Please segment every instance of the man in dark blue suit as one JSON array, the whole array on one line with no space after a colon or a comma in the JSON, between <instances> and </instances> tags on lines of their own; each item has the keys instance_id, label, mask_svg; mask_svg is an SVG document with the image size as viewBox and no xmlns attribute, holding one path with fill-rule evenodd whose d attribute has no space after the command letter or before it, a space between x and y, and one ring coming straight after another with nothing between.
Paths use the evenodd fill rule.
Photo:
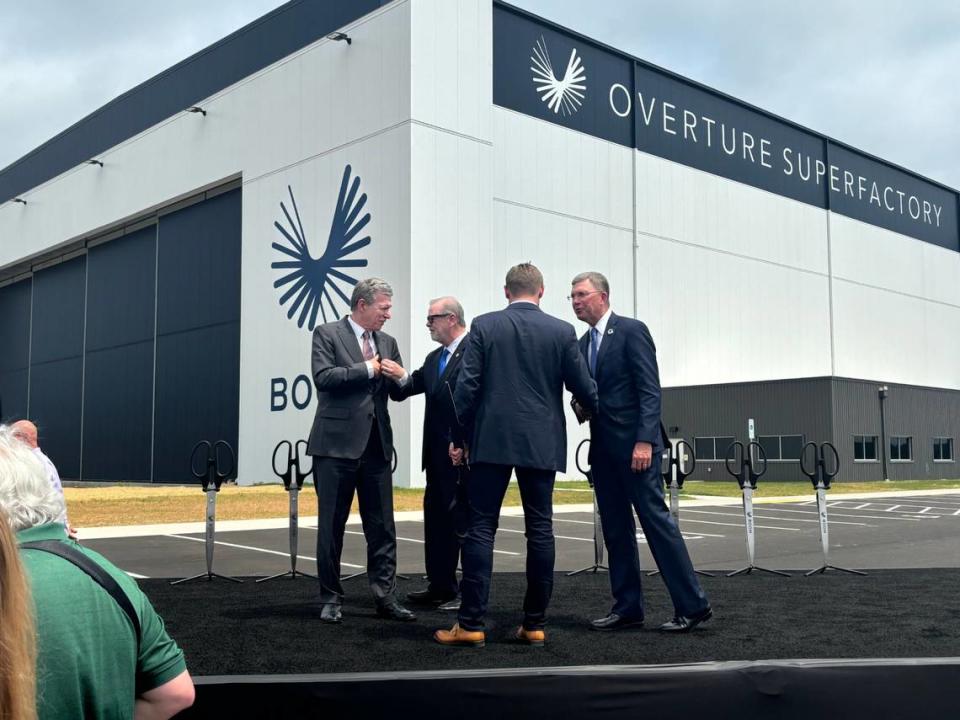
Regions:
<instances>
[{"instance_id":1,"label":"man in dark blue suit","mask_svg":"<svg viewBox=\"0 0 960 720\"><path fill-rule=\"evenodd\" d=\"M426 474L426 486L423 501L424 539L424 557L428 587L408 594L407 599L416 605L439 606L443 609L457 609L459 589L456 573L460 552L460 538L466 530L466 502L459 478L460 473L469 471L454 467L447 451L452 438L451 429L457 422L452 406L452 391L459 375L465 340L468 336L462 305L454 297L446 296L430 301L426 324L432 339L441 345L427 355L421 368L412 372L409 381L401 385L400 398L421 394L425 396L422 451L422 466ZM390 360L384 360L385 372L390 372Z\"/></svg>"},{"instance_id":2,"label":"man in dark blue suit","mask_svg":"<svg viewBox=\"0 0 960 720\"><path fill-rule=\"evenodd\" d=\"M438 630L433 638L443 645L481 646L485 643L484 622L489 596L494 542L501 506L512 472L516 472L525 518L527 542L527 589L523 606L524 620L514 636L518 642L543 646L546 611L552 591L555 551L552 521L552 493L556 471L566 469L566 430L562 395L564 384L584 408L597 409L597 390L577 346L574 327L541 311L538 305L543 292L543 276L533 264L521 264L507 272L505 290L508 308L477 317L472 324L453 401L461 423L469 428L467 451L472 466L467 488L470 516L462 557L461 606L457 622L451 630Z\"/></svg>"},{"instance_id":3,"label":"man in dark blue suit","mask_svg":"<svg viewBox=\"0 0 960 720\"><path fill-rule=\"evenodd\" d=\"M610 614L591 623L592 629L609 631L642 626L644 617L641 574L632 510L636 512L646 540L676 608L674 618L658 628L666 632L687 632L712 616L710 605L697 579L683 539L665 503L659 461L666 437L661 424L661 396L655 346L645 323L616 315L610 310L608 281L601 273L589 272L578 275L572 281L571 300L576 317L592 326L580 341L580 348L599 390L599 412L590 414L591 441L589 458L605 542L609 552L610 578L614 604ZM579 417L587 417L580 409L575 408Z\"/></svg>"}]
</instances>

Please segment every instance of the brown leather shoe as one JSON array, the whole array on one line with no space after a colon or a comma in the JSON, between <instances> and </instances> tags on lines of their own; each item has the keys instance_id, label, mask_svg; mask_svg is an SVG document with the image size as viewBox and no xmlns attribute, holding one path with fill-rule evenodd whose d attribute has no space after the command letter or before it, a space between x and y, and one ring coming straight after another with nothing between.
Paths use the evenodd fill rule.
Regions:
<instances>
[{"instance_id":1,"label":"brown leather shoe","mask_svg":"<svg viewBox=\"0 0 960 720\"><path fill-rule=\"evenodd\" d=\"M482 631L472 631L460 628L458 624L454 624L451 630L436 630L433 636L435 641L441 645L450 646L463 646L481 648L485 646L485 633Z\"/></svg>"},{"instance_id":2,"label":"brown leather shoe","mask_svg":"<svg viewBox=\"0 0 960 720\"><path fill-rule=\"evenodd\" d=\"M544 646L545 642L545 633L543 629L530 630L520 626L515 633L514 638L517 642L526 644L531 646L540 647Z\"/></svg>"}]
</instances>

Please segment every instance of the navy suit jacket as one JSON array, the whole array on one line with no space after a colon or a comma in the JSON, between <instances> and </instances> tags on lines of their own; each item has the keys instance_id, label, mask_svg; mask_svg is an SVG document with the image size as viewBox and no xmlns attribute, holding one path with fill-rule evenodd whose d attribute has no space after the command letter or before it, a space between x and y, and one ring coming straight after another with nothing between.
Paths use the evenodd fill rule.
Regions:
<instances>
[{"instance_id":1,"label":"navy suit jacket","mask_svg":"<svg viewBox=\"0 0 960 720\"><path fill-rule=\"evenodd\" d=\"M562 387L567 387L585 408L597 409L597 390L578 347L574 328L568 323L545 313L535 303L517 302L502 310L475 317L468 337L454 399L461 423L471 428L470 461L558 471L566 469L566 432Z\"/></svg>"},{"instance_id":2,"label":"navy suit jacket","mask_svg":"<svg viewBox=\"0 0 960 720\"><path fill-rule=\"evenodd\" d=\"M652 445L655 457L663 450L665 434L661 422L661 392L655 346L647 326L641 321L611 313L601 342L594 374L599 394L599 410L591 419L590 463L600 451L608 459L629 464L636 442L647 442ZM589 355L589 330L580 338L580 349L586 361Z\"/></svg>"},{"instance_id":3,"label":"navy suit jacket","mask_svg":"<svg viewBox=\"0 0 960 720\"><path fill-rule=\"evenodd\" d=\"M444 347L438 347L427 355L422 366L411 373L409 381L400 390L399 399L419 394L425 394L425 406L423 428L422 461L422 469L426 469L431 455L437 458L447 466L451 466L448 454L448 445L452 438L459 435L454 429L457 421L452 406L452 393L459 375L462 356L470 333L464 335L453 354L449 357L443 373L439 375L439 360Z\"/></svg>"}]
</instances>

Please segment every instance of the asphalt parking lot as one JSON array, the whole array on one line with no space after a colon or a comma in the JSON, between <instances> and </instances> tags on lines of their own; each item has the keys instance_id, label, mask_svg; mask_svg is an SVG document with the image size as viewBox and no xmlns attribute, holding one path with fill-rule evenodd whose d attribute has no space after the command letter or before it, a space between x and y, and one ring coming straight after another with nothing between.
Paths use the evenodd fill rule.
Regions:
<instances>
[{"instance_id":1,"label":"asphalt parking lot","mask_svg":"<svg viewBox=\"0 0 960 720\"><path fill-rule=\"evenodd\" d=\"M828 497L831 564L858 569L960 567L960 492L905 494L885 497L840 495ZM133 576L177 578L205 572L204 529L202 522L182 525L139 528L91 528L81 532L81 542L102 553ZM810 499L755 504L756 566L793 571L818 568L823 562L816 505L811 491ZM696 568L703 570L735 570L748 564L743 511L739 500L714 499L682 503L679 520ZM214 571L225 575L242 576L270 575L290 569L288 528L285 520L219 523L216 533ZM570 571L594 564L593 519L588 506L557 506L555 516L558 571ZM524 522L518 508L506 510L501 519L494 556L494 571L523 571L525 560ZM400 513L397 518L399 572L411 575L422 573L423 524L417 513ZM358 518L353 517L347 527L342 558L344 574L365 568L365 544ZM316 517L303 516L299 524L298 570L315 571ZM653 561L638 527L638 543L644 568L654 569ZM313 512L315 507L312 494L304 494L301 512ZM203 515L202 498L198 495L198 517Z\"/></svg>"}]
</instances>

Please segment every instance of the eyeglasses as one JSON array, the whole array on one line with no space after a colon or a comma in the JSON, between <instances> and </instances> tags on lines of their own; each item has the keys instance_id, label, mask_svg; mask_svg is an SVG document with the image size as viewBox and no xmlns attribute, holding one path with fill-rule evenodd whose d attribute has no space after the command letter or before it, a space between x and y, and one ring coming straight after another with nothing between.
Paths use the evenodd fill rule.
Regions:
<instances>
[{"instance_id":1,"label":"eyeglasses","mask_svg":"<svg viewBox=\"0 0 960 720\"><path fill-rule=\"evenodd\" d=\"M427 324L431 324L440 318L447 317L453 314L448 312L446 313L428 315L426 319L427 320Z\"/></svg>"},{"instance_id":2,"label":"eyeglasses","mask_svg":"<svg viewBox=\"0 0 960 720\"><path fill-rule=\"evenodd\" d=\"M578 301L583 300L590 295L600 293L604 291L599 291L581 292L574 293L565 298L569 301Z\"/></svg>"}]
</instances>

